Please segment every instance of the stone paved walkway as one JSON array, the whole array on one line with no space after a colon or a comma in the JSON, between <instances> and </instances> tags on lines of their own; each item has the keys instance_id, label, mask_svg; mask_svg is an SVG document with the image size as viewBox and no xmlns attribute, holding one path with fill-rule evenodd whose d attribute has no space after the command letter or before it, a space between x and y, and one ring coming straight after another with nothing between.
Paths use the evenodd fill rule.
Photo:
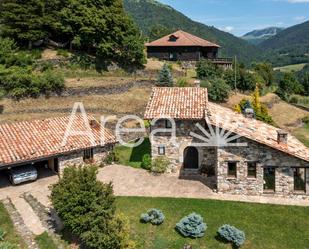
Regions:
<instances>
[{"instance_id":1,"label":"stone paved walkway","mask_svg":"<svg viewBox=\"0 0 309 249\"><path fill-rule=\"evenodd\" d=\"M205 184L199 180L180 179L175 175L160 175L156 176L144 170L138 169L120 165L110 165L99 170L98 179L107 183L112 181L113 183L115 194L121 196L137 196L160 197L173 197L211 199L263 203L267 203L287 205L309 206L309 200L300 200L267 196L249 196L218 194L214 192ZM58 176L54 175L39 179L35 182L12 187L8 182L2 182L4 178L0 178L0 200L10 198L24 221L29 230L35 234L40 234L45 230L42 224L27 202L21 197L23 193L29 193L45 206L49 208L50 204L48 197L50 193L49 186L58 181Z\"/></svg>"},{"instance_id":2,"label":"stone paved walkway","mask_svg":"<svg viewBox=\"0 0 309 249\"><path fill-rule=\"evenodd\" d=\"M115 194L121 196L138 196L161 197L175 197L194 198L209 199L224 200L248 202L288 205L309 206L309 200L293 199L268 196L247 196L237 195L219 194L214 192L207 186L199 180L183 180L174 175L163 175L155 176L144 170L118 165L113 165L102 168L99 173L98 179L106 183L111 181L113 182Z\"/></svg>"},{"instance_id":3,"label":"stone paved walkway","mask_svg":"<svg viewBox=\"0 0 309 249\"><path fill-rule=\"evenodd\" d=\"M24 223L28 228L34 235L39 235L46 231L46 230L43 226L39 218L34 212L30 205L28 204L24 198L20 197L12 197L14 198L10 198L12 203L15 207L17 211L23 219Z\"/></svg>"}]
</instances>

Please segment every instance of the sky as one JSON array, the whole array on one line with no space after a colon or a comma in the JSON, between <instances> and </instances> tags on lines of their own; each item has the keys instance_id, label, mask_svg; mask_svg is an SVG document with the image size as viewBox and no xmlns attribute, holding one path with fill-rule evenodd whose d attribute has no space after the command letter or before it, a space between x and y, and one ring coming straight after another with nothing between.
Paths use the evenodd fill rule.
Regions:
<instances>
[{"instance_id":1,"label":"sky","mask_svg":"<svg viewBox=\"0 0 309 249\"><path fill-rule=\"evenodd\" d=\"M220 29L238 36L244 35L244 34L253 30L272 26L281 27L287 27L304 22L309 20L309 0L158 0L161 2L169 5L194 20Z\"/></svg>"}]
</instances>

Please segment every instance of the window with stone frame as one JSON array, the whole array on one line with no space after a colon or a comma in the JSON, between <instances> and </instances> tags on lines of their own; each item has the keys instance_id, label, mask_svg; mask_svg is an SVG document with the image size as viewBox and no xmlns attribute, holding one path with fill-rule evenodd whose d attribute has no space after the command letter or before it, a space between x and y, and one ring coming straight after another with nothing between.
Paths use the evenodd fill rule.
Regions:
<instances>
[{"instance_id":1,"label":"window with stone frame","mask_svg":"<svg viewBox=\"0 0 309 249\"><path fill-rule=\"evenodd\" d=\"M257 168L257 162L247 162L247 176L250 178L256 178Z\"/></svg>"},{"instance_id":2,"label":"window with stone frame","mask_svg":"<svg viewBox=\"0 0 309 249\"><path fill-rule=\"evenodd\" d=\"M237 176L237 162L233 161L234 162L227 162L227 171L228 171L227 173L228 177L232 178L236 178Z\"/></svg>"},{"instance_id":3,"label":"window with stone frame","mask_svg":"<svg viewBox=\"0 0 309 249\"><path fill-rule=\"evenodd\" d=\"M158 147L158 154L161 155L165 155L165 146L161 145Z\"/></svg>"},{"instance_id":4,"label":"window with stone frame","mask_svg":"<svg viewBox=\"0 0 309 249\"><path fill-rule=\"evenodd\" d=\"M305 192L306 190L306 168L302 168L296 167L294 169L293 167L294 179L294 191L300 191Z\"/></svg>"},{"instance_id":5,"label":"window with stone frame","mask_svg":"<svg viewBox=\"0 0 309 249\"><path fill-rule=\"evenodd\" d=\"M94 157L93 149L86 149L85 151L84 149L83 156L83 161L89 163L87 162L92 162Z\"/></svg>"}]
</instances>

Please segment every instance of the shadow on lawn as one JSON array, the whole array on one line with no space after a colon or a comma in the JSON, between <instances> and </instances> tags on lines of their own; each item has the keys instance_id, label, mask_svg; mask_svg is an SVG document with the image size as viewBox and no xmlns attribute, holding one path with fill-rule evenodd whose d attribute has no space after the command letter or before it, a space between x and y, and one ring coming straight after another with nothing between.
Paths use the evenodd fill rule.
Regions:
<instances>
[{"instance_id":1,"label":"shadow on lawn","mask_svg":"<svg viewBox=\"0 0 309 249\"><path fill-rule=\"evenodd\" d=\"M149 138L145 138L142 144L137 147L132 148L132 152L130 156L130 162L142 162L143 156L146 154L151 154L151 146ZM137 141L139 140L134 140Z\"/></svg>"},{"instance_id":2,"label":"shadow on lawn","mask_svg":"<svg viewBox=\"0 0 309 249\"><path fill-rule=\"evenodd\" d=\"M215 237L215 238L218 242L226 244L231 244L231 245L232 247L232 249L239 249L239 247L234 244L232 244L230 243L232 242L230 242L226 240L220 236L219 235L218 233Z\"/></svg>"}]
</instances>

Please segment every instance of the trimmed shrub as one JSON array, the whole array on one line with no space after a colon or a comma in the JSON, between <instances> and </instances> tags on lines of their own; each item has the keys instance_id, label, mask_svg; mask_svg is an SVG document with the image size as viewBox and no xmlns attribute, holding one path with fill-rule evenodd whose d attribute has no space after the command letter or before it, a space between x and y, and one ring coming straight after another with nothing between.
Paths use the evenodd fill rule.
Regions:
<instances>
[{"instance_id":1,"label":"trimmed shrub","mask_svg":"<svg viewBox=\"0 0 309 249\"><path fill-rule=\"evenodd\" d=\"M107 165L109 165L113 163L113 162L117 162L117 158L115 152L113 151L111 152L109 152L106 157L104 161Z\"/></svg>"},{"instance_id":2,"label":"trimmed shrub","mask_svg":"<svg viewBox=\"0 0 309 249\"><path fill-rule=\"evenodd\" d=\"M245 241L245 233L242 231L233 226L225 224L218 229L218 233L220 237L221 237L227 241L232 243L238 247L240 247Z\"/></svg>"},{"instance_id":3,"label":"trimmed shrub","mask_svg":"<svg viewBox=\"0 0 309 249\"><path fill-rule=\"evenodd\" d=\"M176 229L179 233L185 237L198 238L204 237L207 227L206 223L203 222L203 218L199 214L193 213L187 216L186 216L179 221L176 225Z\"/></svg>"},{"instance_id":4,"label":"trimmed shrub","mask_svg":"<svg viewBox=\"0 0 309 249\"><path fill-rule=\"evenodd\" d=\"M151 168L151 164L152 162L150 154L145 154L142 159L141 167L146 170L150 170Z\"/></svg>"},{"instance_id":5,"label":"trimmed shrub","mask_svg":"<svg viewBox=\"0 0 309 249\"><path fill-rule=\"evenodd\" d=\"M3 231L0 227L0 241L4 241L5 233L6 235L5 231Z\"/></svg>"},{"instance_id":6,"label":"trimmed shrub","mask_svg":"<svg viewBox=\"0 0 309 249\"><path fill-rule=\"evenodd\" d=\"M168 159L166 157L162 156L158 157L153 160L152 159L151 170L154 174L155 173L161 174L166 172L167 168L170 163Z\"/></svg>"},{"instance_id":7,"label":"trimmed shrub","mask_svg":"<svg viewBox=\"0 0 309 249\"><path fill-rule=\"evenodd\" d=\"M149 223L149 222L153 225L158 225L162 224L165 218L165 217L162 211L158 209L151 209L146 212L148 213L145 213L141 214L141 219L140 217L141 222L145 223Z\"/></svg>"}]
</instances>

